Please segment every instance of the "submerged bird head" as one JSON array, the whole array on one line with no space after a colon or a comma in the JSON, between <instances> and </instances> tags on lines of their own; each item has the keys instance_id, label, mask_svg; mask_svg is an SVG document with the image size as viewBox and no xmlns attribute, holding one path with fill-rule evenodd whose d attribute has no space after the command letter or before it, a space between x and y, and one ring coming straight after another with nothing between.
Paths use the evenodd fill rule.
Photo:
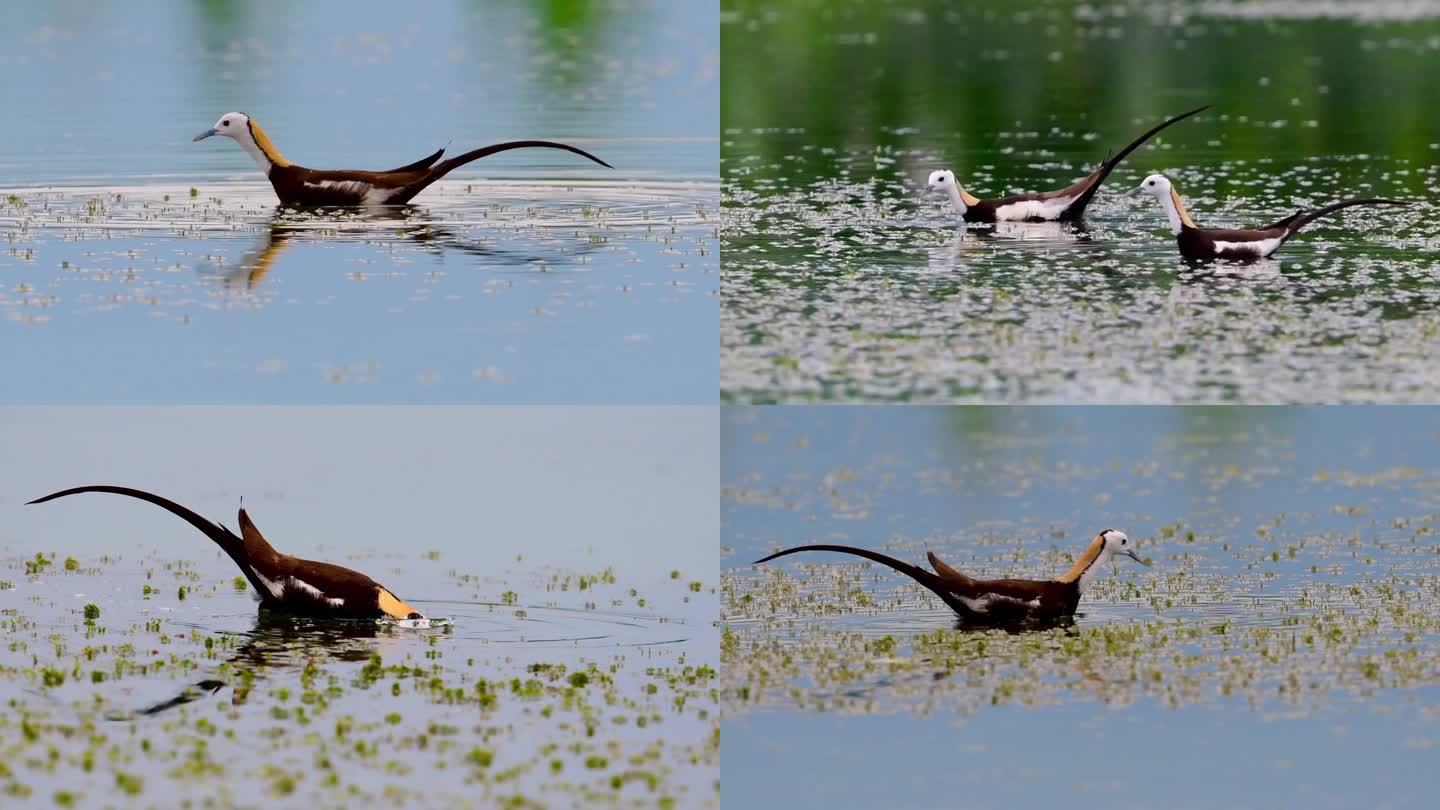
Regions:
<instances>
[{"instance_id":1,"label":"submerged bird head","mask_svg":"<svg viewBox=\"0 0 1440 810\"><path fill-rule=\"evenodd\" d=\"M927 186L927 193L942 193L947 195L959 213L963 215L967 210L972 199L960 186L956 177L951 170L936 170L929 175Z\"/></svg>"},{"instance_id":2,"label":"submerged bird head","mask_svg":"<svg viewBox=\"0 0 1440 810\"><path fill-rule=\"evenodd\" d=\"M1099 569L1115 555L1127 556L1143 565L1149 566L1134 550L1134 545L1123 531L1107 529L1098 534L1087 547L1070 571L1057 578L1062 582L1078 582L1079 589L1083 594Z\"/></svg>"},{"instance_id":3,"label":"submerged bird head","mask_svg":"<svg viewBox=\"0 0 1440 810\"><path fill-rule=\"evenodd\" d=\"M261 170L268 173L273 166L288 166L293 165L281 155L265 133L248 115L238 112L230 112L220 117L213 127L196 135L191 142L196 142L217 135L232 138L254 159Z\"/></svg>"}]
</instances>

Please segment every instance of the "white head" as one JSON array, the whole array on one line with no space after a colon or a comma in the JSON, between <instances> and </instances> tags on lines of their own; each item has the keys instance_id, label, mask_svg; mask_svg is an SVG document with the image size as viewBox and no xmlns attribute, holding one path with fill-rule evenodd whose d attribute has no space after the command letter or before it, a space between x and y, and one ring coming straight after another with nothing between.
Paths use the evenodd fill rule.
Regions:
<instances>
[{"instance_id":1,"label":"white head","mask_svg":"<svg viewBox=\"0 0 1440 810\"><path fill-rule=\"evenodd\" d=\"M288 166L293 164L283 158L260 127L246 114L238 112L230 112L219 118L213 127L196 135L191 142L199 141L217 135L232 138L254 159L263 172L268 173L273 166Z\"/></svg>"},{"instance_id":2,"label":"white head","mask_svg":"<svg viewBox=\"0 0 1440 810\"><path fill-rule=\"evenodd\" d=\"M1168 197L1172 190L1172 184L1166 177L1160 174L1152 174L1145 179L1131 194L1145 193L1160 199Z\"/></svg>"},{"instance_id":3,"label":"white head","mask_svg":"<svg viewBox=\"0 0 1440 810\"><path fill-rule=\"evenodd\" d=\"M1141 185L1131 191L1129 195L1147 194L1156 198L1165 212L1173 233L1179 236L1184 226L1195 227L1185 210L1183 204L1169 179L1160 174L1153 174L1145 178Z\"/></svg>"},{"instance_id":4,"label":"white head","mask_svg":"<svg viewBox=\"0 0 1440 810\"><path fill-rule=\"evenodd\" d=\"M929 176L927 186L927 193L943 193L947 195L959 214L963 215L973 203L974 198L964 191L960 185L953 171L943 169L932 172Z\"/></svg>"},{"instance_id":5,"label":"white head","mask_svg":"<svg viewBox=\"0 0 1440 810\"><path fill-rule=\"evenodd\" d=\"M1098 534L1092 541L1070 571L1058 578L1062 582L1078 581L1079 590L1083 593L1103 565L1116 555L1126 556L1144 565L1148 565L1134 550L1134 545L1125 533L1119 530L1107 529Z\"/></svg>"},{"instance_id":6,"label":"white head","mask_svg":"<svg viewBox=\"0 0 1440 810\"><path fill-rule=\"evenodd\" d=\"M1112 556L1117 554L1129 557L1143 565L1149 565L1137 555L1127 535L1120 530L1107 529L1100 533L1099 538L1103 544L1100 554L1102 561L1107 561Z\"/></svg>"}]
</instances>

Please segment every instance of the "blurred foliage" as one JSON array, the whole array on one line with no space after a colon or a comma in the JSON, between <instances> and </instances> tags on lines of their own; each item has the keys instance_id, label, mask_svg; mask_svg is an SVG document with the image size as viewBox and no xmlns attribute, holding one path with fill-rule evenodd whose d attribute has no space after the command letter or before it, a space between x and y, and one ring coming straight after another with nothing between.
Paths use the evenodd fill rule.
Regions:
<instances>
[{"instance_id":1,"label":"blurred foliage","mask_svg":"<svg viewBox=\"0 0 1440 810\"><path fill-rule=\"evenodd\" d=\"M1145 121L1208 103L1230 118L1222 128L1184 125L1166 136L1213 159L1329 153L1374 153L1433 161L1440 134L1433 111L1440 105L1440 84L1429 79L1440 56L1440 20L1394 22L1335 19L1266 19L1203 17L1200 4L1086 3L1067 0L969 3L883 0L722 0L722 121L737 149L772 156L790 151L784 141L749 133L761 128L803 129L805 142L833 146L871 144L903 147L917 131L927 138L957 136L969 146L993 148L999 132L1100 131L1100 147L1119 147Z\"/></svg>"}]
</instances>

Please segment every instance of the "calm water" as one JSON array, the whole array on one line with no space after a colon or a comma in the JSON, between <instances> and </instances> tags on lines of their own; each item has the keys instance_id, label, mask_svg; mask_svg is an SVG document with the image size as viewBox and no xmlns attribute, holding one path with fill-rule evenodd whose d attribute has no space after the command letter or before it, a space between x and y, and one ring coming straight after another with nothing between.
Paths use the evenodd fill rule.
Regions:
<instances>
[{"instance_id":1,"label":"calm water","mask_svg":"<svg viewBox=\"0 0 1440 810\"><path fill-rule=\"evenodd\" d=\"M16 5L0 37L0 105L9 112L0 150L0 374L0 400L12 402L704 402L713 397L716 367L694 359L713 356L718 326L718 30L714 3L442 3L421 14L380 3L247 4L211 1L94 9L84 4ZM251 113L289 158L306 167L378 169L402 165L447 144L453 153L498 140L542 138L575 143L618 167L613 171L553 150L521 150L467 165L417 197L412 207L385 217L276 215L274 194L244 152L228 140L190 141L230 109Z\"/></svg>"},{"instance_id":2,"label":"calm water","mask_svg":"<svg viewBox=\"0 0 1440 810\"><path fill-rule=\"evenodd\" d=\"M232 803L329 806L375 803L489 807L521 799L547 806L718 806L718 715L712 693L718 659L715 547L718 432L715 408L414 408L351 409L11 408L0 411L0 452L25 464L0 467L0 608L8 643L0 659L0 732L9 752L0 785L9 807L19 798L50 807L67 791L78 806L121 801L132 788L146 807L219 796ZM232 526L240 497L259 527L282 552L334 561L366 572L451 627L419 631L363 624L260 622L250 592L235 589L236 567L187 524L148 504L112 495L82 495L28 508L23 501L75 483L103 481L147 487ZM207 681L219 691L177 706L187 688ZM92 628L83 619L87 603L101 610ZM33 571L37 553L52 563Z\"/></svg>"},{"instance_id":3,"label":"calm water","mask_svg":"<svg viewBox=\"0 0 1440 810\"><path fill-rule=\"evenodd\" d=\"M722 429L723 754L726 806L943 807L1000 807L1022 802L1117 807L1371 806L1428 807L1436 782L1430 763L1440 736L1440 542L1440 472L1434 409L1096 408L851 408L726 409ZM760 567L748 563L772 549L815 541L860 545L922 562L926 549L976 575L1052 576L1067 567L1089 538L1106 526L1127 530L1153 568L1117 561L1085 598L1074 628L1017 635L955 631L953 614L925 591L887 570L838 555L807 554Z\"/></svg>"},{"instance_id":4,"label":"calm water","mask_svg":"<svg viewBox=\"0 0 1440 810\"><path fill-rule=\"evenodd\" d=\"M1172 402L1434 401L1440 393L1435 352L1440 279L1435 269L1439 131L1424 111L1440 104L1440 88L1425 80L1440 59L1440 8L1433 4L1377 3L1315 6L1301 3L1179 3L1152 10L1046 1L967 11L946 3L724 2L721 14L726 80L722 103L723 250L722 391L731 400L894 400ZM1346 197L1390 196L1414 202L1408 209L1363 209L1313 224L1268 261L1245 269L1186 267L1155 200L1121 195L1157 170L1171 176L1201 226L1251 227ZM1063 188L1162 118L1208 103L1215 109L1172 127L1121 163L1089 209L1086 232L1055 225L957 227L946 202L920 198L929 171L949 167L980 197Z\"/></svg>"}]
</instances>

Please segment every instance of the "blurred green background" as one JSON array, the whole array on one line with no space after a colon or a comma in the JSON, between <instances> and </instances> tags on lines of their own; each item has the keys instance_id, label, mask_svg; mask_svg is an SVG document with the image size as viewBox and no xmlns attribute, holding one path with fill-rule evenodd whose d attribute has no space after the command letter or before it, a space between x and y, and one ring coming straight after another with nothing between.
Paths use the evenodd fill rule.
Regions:
<instances>
[{"instance_id":1,"label":"blurred green background","mask_svg":"<svg viewBox=\"0 0 1440 810\"><path fill-rule=\"evenodd\" d=\"M995 146L999 134L1053 126L1111 133L1083 153L1098 162L1106 148L1123 146L1138 119L1166 115L1208 103L1230 120L1222 139L1188 125L1166 135L1213 160L1327 153L1382 153L1431 161L1436 151L1440 83L1432 81L1440 61L1440 20L1407 18L1416 4L1356 3L1351 18L1315 18L1319 3L1120 3L1105 5L1064 1L980 3L835 0L721 0L722 123L727 135L722 154L788 155L797 140L816 145L871 144L899 146L954 136L967 148Z\"/></svg>"}]
</instances>

